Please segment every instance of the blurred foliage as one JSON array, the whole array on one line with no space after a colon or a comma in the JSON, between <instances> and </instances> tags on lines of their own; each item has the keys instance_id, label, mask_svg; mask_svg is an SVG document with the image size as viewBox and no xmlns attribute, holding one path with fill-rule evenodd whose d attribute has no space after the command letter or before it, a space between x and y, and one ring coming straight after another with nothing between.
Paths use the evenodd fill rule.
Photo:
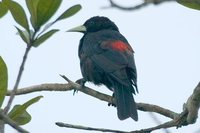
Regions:
<instances>
[{"instance_id":1,"label":"blurred foliage","mask_svg":"<svg viewBox=\"0 0 200 133\"><path fill-rule=\"evenodd\" d=\"M5 96L7 92L8 77L7 67L4 61L0 55L0 107L1 107L4 100Z\"/></svg>"},{"instance_id":2,"label":"blurred foliage","mask_svg":"<svg viewBox=\"0 0 200 133\"><path fill-rule=\"evenodd\" d=\"M8 113L8 116L19 125L23 125L28 123L31 119L31 116L26 110L29 106L39 101L43 96L38 96L34 98L21 105L15 105L12 110Z\"/></svg>"},{"instance_id":3,"label":"blurred foliage","mask_svg":"<svg viewBox=\"0 0 200 133\"><path fill-rule=\"evenodd\" d=\"M200 10L200 0L177 0L178 4L179 2L180 4L193 9Z\"/></svg>"},{"instance_id":4,"label":"blurred foliage","mask_svg":"<svg viewBox=\"0 0 200 133\"><path fill-rule=\"evenodd\" d=\"M62 0L26 0L26 5L30 14L30 19L29 21L23 7L18 3L16 1L10 0L4 0L0 3L0 7L5 7L0 10L1 11L2 9L2 14L1 12L0 16L4 16L8 9L9 10L17 24L19 24L24 29L20 29L20 28L16 26L17 31L21 38L27 45L28 46L38 47L40 45L48 39L60 29L52 29L48 31L47 30L55 23L59 21L70 17L77 13L81 8L81 5L78 4L73 6L69 8L53 21L49 23L47 23L52 17L56 12L60 6L62 2ZM32 25L30 27L29 23L30 24ZM42 30L40 29L43 28Z\"/></svg>"},{"instance_id":5,"label":"blurred foliage","mask_svg":"<svg viewBox=\"0 0 200 133\"><path fill-rule=\"evenodd\" d=\"M53 24L61 20L63 20L72 16L78 12L81 8L81 5L78 4L71 7L67 9L53 21L49 23L46 23L49 21L59 8L62 2L62 0L26 0L26 5L28 9L30 15L30 19L28 19L26 13L24 9L17 1L9 0L2 0L0 3L0 18L4 16L9 10L13 18L18 25L19 26L15 26L16 30L17 30L18 34L21 38L27 45L27 47L37 47L44 43L47 40L53 35L60 30L58 29L49 29ZM39 101L42 97L43 96L38 96L28 101L21 105L15 105L8 114L9 117L19 125L23 125L28 123L31 119L31 115L27 112L27 108L31 105ZM2 105L7 92L8 77L6 65L0 55L0 108Z\"/></svg>"},{"instance_id":6,"label":"blurred foliage","mask_svg":"<svg viewBox=\"0 0 200 133\"><path fill-rule=\"evenodd\" d=\"M8 12L8 8L7 7L4 3L0 2L0 18L1 18Z\"/></svg>"}]
</instances>

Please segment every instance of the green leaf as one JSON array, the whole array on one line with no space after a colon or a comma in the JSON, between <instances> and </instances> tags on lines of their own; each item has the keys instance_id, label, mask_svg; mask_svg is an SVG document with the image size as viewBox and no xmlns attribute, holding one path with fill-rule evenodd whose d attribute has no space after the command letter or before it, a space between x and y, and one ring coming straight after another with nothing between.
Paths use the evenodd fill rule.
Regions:
<instances>
[{"instance_id":1,"label":"green leaf","mask_svg":"<svg viewBox=\"0 0 200 133\"><path fill-rule=\"evenodd\" d=\"M35 26L40 27L48 21L55 13L59 7L62 1L63 0L39 0L37 7L37 25Z\"/></svg>"},{"instance_id":2,"label":"green leaf","mask_svg":"<svg viewBox=\"0 0 200 133\"><path fill-rule=\"evenodd\" d=\"M28 44L30 43L30 40L29 37L30 39L29 34L27 31L23 31L18 28L17 26L16 29L17 29L20 36L25 43Z\"/></svg>"},{"instance_id":3,"label":"green leaf","mask_svg":"<svg viewBox=\"0 0 200 133\"><path fill-rule=\"evenodd\" d=\"M31 105L37 102L42 98L44 97L42 96L38 96L34 98L33 98L22 105L26 108Z\"/></svg>"},{"instance_id":4,"label":"green leaf","mask_svg":"<svg viewBox=\"0 0 200 133\"><path fill-rule=\"evenodd\" d=\"M54 30L51 30L47 32L42 35L37 39L35 41L33 44L34 47L37 47L45 41L55 33L60 30L56 29L52 29Z\"/></svg>"},{"instance_id":5,"label":"green leaf","mask_svg":"<svg viewBox=\"0 0 200 133\"><path fill-rule=\"evenodd\" d=\"M196 9L196 10L200 10L200 0L177 0L178 3L189 8Z\"/></svg>"},{"instance_id":6,"label":"green leaf","mask_svg":"<svg viewBox=\"0 0 200 133\"><path fill-rule=\"evenodd\" d=\"M2 18L8 11L8 7L7 9L6 5L3 4L5 3L0 2L0 18Z\"/></svg>"},{"instance_id":7,"label":"green leaf","mask_svg":"<svg viewBox=\"0 0 200 133\"><path fill-rule=\"evenodd\" d=\"M29 27L26 15L24 10L21 6L21 5L16 2L10 0L6 0L8 1L5 1L5 3L10 11L13 17L17 23L23 27L28 31L29 31Z\"/></svg>"},{"instance_id":8,"label":"green leaf","mask_svg":"<svg viewBox=\"0 0 200 133\"><path fill-rule=\"evenodd\" d=\"M30 115L26 110L29 106L39 101L43 96L38 96L28 101L22 105L15 105L13 109L8 113L8 116L19 125L23 125L28 123L31 119L31 116Z\"/></svg>"},{"instance_id":9,"label":"green leaf","mask_svg":"<svg viewBox=\"0 0 200 133\"><path fill-rule=\"evenodd\" d=\"M31 115L25 110L20 112L20 114L15 116L15 117L10 116L10 114L12 114L21 109L22 107L22 105L15 105L11 111L9 115L9 117L13 117L11 119L16 122L17 125L24 125L30 122L31 118Z\"/></svg>"},{"instance_id":10,"label":"green leaf","mask_svg":"<svg viewBox=\"0 0 200 133\"><path fill-rule=\"evenodd\" d=\"M37 29L39 27L36 27L37 17L37 7L39 0L26 0L26 4L31 15L31 19L30 17L31 23L34 29Z\"/></svg>"},{"instance_id":11,"label":"green leaf","mask_svg":"<svg viewBox=\"0 0 200 133\"><path fill-rule=\"evenodd\" d=\"M78 4L76 5L75 5L71 7L68 9L56 19L56 21L60 20L65 19L72 16L78 12L81 8L81 6L82 5Z\"/></svg>"},{"instance_id":12,"label":"green leaf","mask_svg":"<svg viewBox=\"0 0 200 133\"><path fill-rule=\"evenodd\" d=\"M4 100L5 96L7 92L8 77L7 67L4 61L0 55L0 107L1 107Z\"/></svg>"}]
</instances>

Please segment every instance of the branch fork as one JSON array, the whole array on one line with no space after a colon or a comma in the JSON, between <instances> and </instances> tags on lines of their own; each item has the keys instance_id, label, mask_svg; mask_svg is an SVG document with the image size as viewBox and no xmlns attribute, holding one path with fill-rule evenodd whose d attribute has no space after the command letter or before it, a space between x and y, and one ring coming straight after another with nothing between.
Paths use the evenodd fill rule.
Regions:
<instances>
[{"instance_id":1,"label":"branch fork","mask_svg":"<svg viewBox=\"0 0 200 133\"><path fill-rule=\"evenodd\" d=\"M86 127L78 125L74 125L61 122L56 122L56 125L63 127L79 129L86 130L92 130L106 132L112 132L119 133L117 132L128 133L142 133L151 132L155 130L166 128L175 127L180 128L178 127L184 126L195 123L198 116L198 112L200 105L200 81L197 86L194 90L192 94L184 105L183 108L183 112L179 114L175 112L168 109L166 109L156 105L144 103L137 103L137 109L141 111L145 111L157 113L164 116L173 119L169 121L154 127L138 130L128 132L124 131L120 131L116 130L96 128ZM68 82L65 84L56 84L58 83L52 84L45 84L37 85L19 89L16 91L15 95L19 95L26 94L34 92L43 91L66 91L77 90L100 100L110 103L114 103L114 98L111 96L107 95L85 86L82 87L82 86L72 81L65 76L63 75L59 75L63 78ZM11 95L11 91L7 91L7 95Z\"/></svg>"}]
</instances>

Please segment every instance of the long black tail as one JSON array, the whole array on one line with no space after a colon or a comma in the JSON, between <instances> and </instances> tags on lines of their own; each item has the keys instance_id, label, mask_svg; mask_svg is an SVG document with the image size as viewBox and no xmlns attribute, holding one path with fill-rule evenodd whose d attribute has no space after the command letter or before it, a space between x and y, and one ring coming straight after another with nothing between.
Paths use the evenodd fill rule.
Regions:
<instances>
[{"instance_id":1,"label":"long black tail","mask_svg":"<svg viewBox=\"0 0 200 133\"><path fill-rule=\"evenodd\" d=\"M114 87L114 94L116 101L117 110L118 118L121 120L123 120L130 117L136 121L138 120L138 117L136 104L133 97L132 92L131 93L132 88L128 88L133 86L126 87L128 86L125 86L119 83L117 83Z\"/></svg>"}]
</instances>

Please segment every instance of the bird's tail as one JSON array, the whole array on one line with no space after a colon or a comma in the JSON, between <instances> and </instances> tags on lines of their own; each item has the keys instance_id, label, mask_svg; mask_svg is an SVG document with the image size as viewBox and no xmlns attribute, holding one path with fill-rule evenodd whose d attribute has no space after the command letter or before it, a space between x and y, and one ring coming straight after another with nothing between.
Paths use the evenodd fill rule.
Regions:
<instances>
[{"instance_id":1,"label":"bird's tail","mask_svg":"<svg viewBox=\"0 0 200 133\"><path fill-rule=\"evenodd\" d=\"M131 93L132 86L130 86L128 87L119 83L117 83L114 87L114 96L116 100L117 111L118 117L121 120L123 120L130 117L136 121L138 120L138 117L136 104L133 97L132 92Z\"/></svg>"}]
</instances>

